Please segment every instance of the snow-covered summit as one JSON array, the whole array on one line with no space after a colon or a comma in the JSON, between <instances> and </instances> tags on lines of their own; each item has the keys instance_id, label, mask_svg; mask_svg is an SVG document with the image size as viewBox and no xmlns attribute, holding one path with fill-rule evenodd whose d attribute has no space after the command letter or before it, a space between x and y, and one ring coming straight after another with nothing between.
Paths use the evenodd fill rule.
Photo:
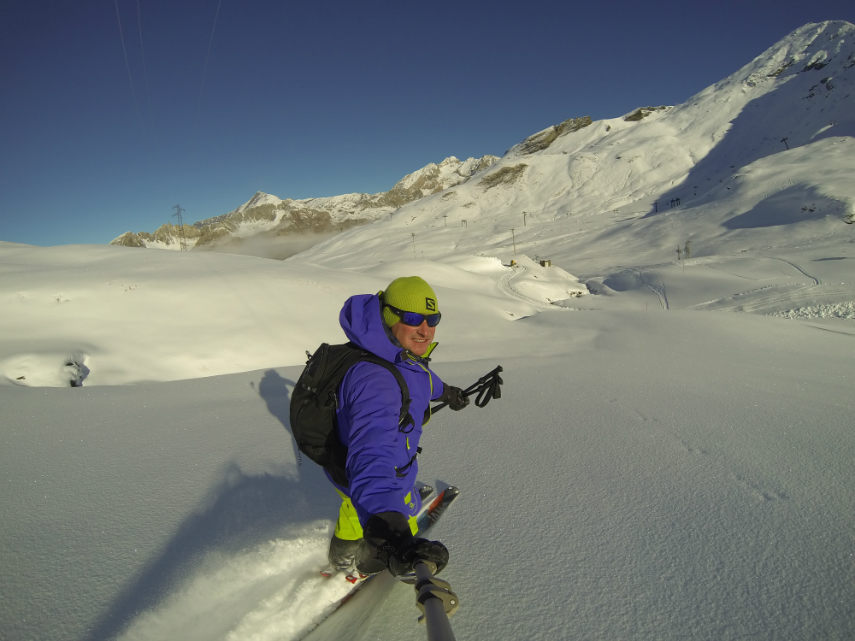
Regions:
<instances>
[{"instance_id":1,"label":"snow-covered summit","mask_svg":"<svg viewBox=\"0 0 855 641\"><path fill-rule=\"evenodd\" d=\"M760 78L764 77L773 78L783 75L788 76L829 67L825 73L838 73L845 69L855 65L852 42L855 25L845 21L826 21L807 24L797 29L761 54L737 73Z\"/></svg>"},{"instance_id":2,"label":"snow-covered summit","mask_svg":"<svg viewBox=\"0 0 855 641\"><path fill-rule=\"evenodd\" d=\"M584 117L572 118L531 135L476 178L400 208L391 219L379 221L369 229L351 230L346 238L330 240L316 249L315 259L334 263L343 248L358 246L365 252L360 260L369 265L379 253L364 250L381 244L385 258L393 251L432 259L458 251L501 253L510 259L510 250L571 261L590 252L570 230L598 226L624 239L625 254L599 258L604 264L637 259L640 250L655 260L669 257L688 239L694 239L697 252L715 238L737 253L788 226L820 235L847 232L855 214L855 61L855 26L838 21L803 26L726 78L675 106L642 107L620 117L596 121ZM491 229L486 236L475 229Z\"/></svg>"},{"instance_id":3,"label":"snow-covered summit","mask_svg":"<svg viewBox=\"0 0 855 641\"><path fill-rule=\"evenodd\" d=\"M487 155L462 161L450 156L439 163L432 163L405 176L388 191L374 194L358 193L295 200L285 199L259 191L245 203L229 213L197 222L182 229L171 223L162 226L152 234L127 232L112 241L114 245L179 249L184 246L270 255L269 242L286 236L333 233L354 226L366 224L388 214L404 204L466 181L473 175L498 161L498 157ZM293 249L288 245L286 253L293 253Z\"/></svg>"},{"instance_id":4,"label":"snow-covered summit","mask_svg":"<svg viewBox=\"0 0 855 641\"><path fill-rule=\"evenodd\" d=\"M500 230L523 224L523 239L535 233L533 224L581 216L606 214L633 218L675 209L688 214L694 206L714 199L724 205L738 185L745 189L754 178L764 177L761 197L767 199L783 192L792 196L795 212L806 210L815 218L827 215L851 222L855 217L855 195L848 185L852 161L834 162L835 157L855 158L851 148L855 127L855 26L845 21L828 21L802 26L733 73L676 106L644 106L618 117L595 121L586 116L574 117L536 132L513 147L500 159L493 156L460 160L452 156L407 174L387 192L291 200L260 192L232 212L185 227L185 239L190 246L285 257L300 248L271 252L266 244L306 233L330 235L370 223L370 228L357 232L384 244L389 233L400 239L406 251L412 234L441 224L463 226L483 218ZM112 244L179 249L180 230L170 223L151 234L124 234ZM728 220L745 213L725 206L716 222L723 230L732 228ZM661 236L668 245L678 241L668 233ZM402 223L408 228L405 235L393 230ZM759 162L764 168L758 173L753 165Z\"/></svg>"},{"instance_id":5,"label":"snow-covered summit","mask_svg":"<svg viewBox=\"0 0 855 641\"><path fill-rule=\"evenodd\" d=\"M260 207L266 205L277 205L282 202L282 199L267 193L259 191L254 194L252 198L235 210L235 212L239 212L241 213L255 207Z\"/></svg>"},{"instance_id":6,"label":"snow-covered summit","mask_svg":"<svg viewBox=\"0 0 855 641\"><path fill-rule=\"evenodd\" d=\"M489 167L499 160L497 156L487 155L480 158L470 158L462 162L457 158L453 156L448 157L439 163L432 163L416 171L409 174L396 184L395 188L406 190L417 188L421 190L424 196L437 191L460 183L461 179L466 180L477 172Z\"/></svg>"}]
</instances>

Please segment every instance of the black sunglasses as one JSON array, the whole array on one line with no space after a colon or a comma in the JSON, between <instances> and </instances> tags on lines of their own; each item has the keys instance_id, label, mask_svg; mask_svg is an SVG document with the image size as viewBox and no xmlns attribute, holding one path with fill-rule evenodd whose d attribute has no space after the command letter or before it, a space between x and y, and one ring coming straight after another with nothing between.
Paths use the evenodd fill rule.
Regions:
<instances>
[{"instance_id":1,"label":"black sunglasses","mask_svg":"<svg viewBox=\"0 0 855 641\"><path fill-rule=\"evenodd\" d=\"M430 314L426 315L408 311L401 310L389 304L385 304L394 314L398 316L403 324L410 326L417 327L426 321L429 327L434 327L439 324L441 317L441 313Z\"/></svg>"}]
</instances>

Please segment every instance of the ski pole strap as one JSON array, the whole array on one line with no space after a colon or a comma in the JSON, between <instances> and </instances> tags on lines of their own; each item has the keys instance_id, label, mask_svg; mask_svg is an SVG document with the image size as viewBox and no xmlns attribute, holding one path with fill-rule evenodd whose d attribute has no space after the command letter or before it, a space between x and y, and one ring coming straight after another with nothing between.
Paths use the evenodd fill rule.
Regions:
<instances>
[{"instance_id":1,"label":"ski pole strap","mask_svg":"<svg viewBox=\"0 0 855 641\"><path fill-rule=\"evenodd\" d=\"M475 405L479 407L485 407L491 399L501 397L501 385L504 384L500 374L503 370L502 366L500 365L495 368L483 376L475 383L463 390L463 395L467 397L477 394L475 401ZM448 402L443 402L431 407L431 413L434 413L447 406Z\"/></svg>"},{"instance_id":2,"label":"ski pole strap","mask_svg":"<svg viewBox=\"0 0 855 641\"><path fill-rule=\"evenodd\" d=\"M484 376L480 378L473 388L471 393L477 392L475 403L477 407L483 407L493 398L501 398L501 386L503 381L499 374L503 371L501 366L497 366L496 368Z\"/></svg>"}]
</instances>

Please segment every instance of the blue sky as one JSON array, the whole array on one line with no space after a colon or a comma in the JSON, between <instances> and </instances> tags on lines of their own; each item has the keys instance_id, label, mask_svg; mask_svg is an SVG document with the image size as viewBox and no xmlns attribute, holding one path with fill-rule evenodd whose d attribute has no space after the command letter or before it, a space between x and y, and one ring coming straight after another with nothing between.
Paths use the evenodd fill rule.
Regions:
<instances>
[{"instance_id":1,"label":"blue sky","mask_svg":"<svg viewBox=\"0 0 855 641\"><path fill-rule=\"evenodd\" d=\"M365 1L201 0L1 0L0 13L0 240L41 245L107 242L126 231L152 231L165 222L174 222L175 204L181 204L185 223L227 213L261 190L286 199L386 190L407 173L448 156L499 155L530 134L571 117L613 118L645 105L677 104L733 72L800 25L830 19L855 20L855 2L839 1L599 2L544 1L475 3Z\"/></svg>"}]
</instances>

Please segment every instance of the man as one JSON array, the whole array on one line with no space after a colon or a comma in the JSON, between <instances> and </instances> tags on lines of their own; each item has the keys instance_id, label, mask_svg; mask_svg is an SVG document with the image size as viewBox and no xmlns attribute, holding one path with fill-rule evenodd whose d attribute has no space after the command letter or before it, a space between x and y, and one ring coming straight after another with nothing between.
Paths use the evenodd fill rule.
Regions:
<instances>
[{"instance_id":1,"label":"man","mask_svg":"<svg viewBox=\"0 0 855 641\"><path fill-rule=\"evenodd\" d=\"M340 323L348 339L360 347L394 364L402 374L410 395L409 415L401 422L401 389L394 375L379 364L362 361L351 367L343 379L338 392L339 407L336 414L337 434L347 450L346 467L348 486L335 484L343 499L329 553L330 565L339 570L373 574L387 568L396 576L410 574L417 560L430 560L440 569L448 563L448 551L442 543L417 537L416 516L422 503L416 487L419 445L423 424L430 420L430 400L446 401L451 409L460 410L469 403L459 388L446 385L429 367L429 357L436 345L433 339L441 317L436 294L421 277L411 276L394 279L386 289L374 295L355 295L346 301L340 313Z\"/></svg>"}]
</instances>

